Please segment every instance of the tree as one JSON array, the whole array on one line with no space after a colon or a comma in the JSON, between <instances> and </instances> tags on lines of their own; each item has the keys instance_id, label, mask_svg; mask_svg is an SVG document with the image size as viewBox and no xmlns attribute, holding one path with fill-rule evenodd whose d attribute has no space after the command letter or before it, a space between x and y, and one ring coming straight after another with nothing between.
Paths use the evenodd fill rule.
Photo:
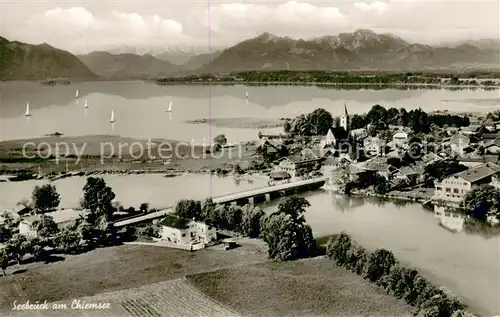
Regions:
<instances>
[{"instance_id":1,"label":"tree","mask_svg":"<svg viewBox=\"0 0 500 317\"><path fill-rule=\"evenodd\" d=\"M341 265L346 265L348 258L348 253L352 246L353 242L350 236L344 232L342 232L336 237L331 239L327 245L326 254L329 258L333 260L336 264Z\"/></svg>"},{"instance_id":2,"label":"tree","mask_svg":"<svg viewBox=\"0 0 500 317\"><path fill-rule=\"evenodd\" d=\"M387 126L388 119L388 115L387 110L383 107L379 105L374 105L367 114L366 116L366 120L378 131Z\"/></svg>"},{"instance_id":3,"label":"tree","mask_svg":"<svg viewBox=\"0 0 500 317\"><path fill-rule=\"evenodd\" d=\"M241 228L243 233L247 235L251 238L258 238L260 234L261 230L261 220L265 215L264 211L259 207L253 206L246 204L242 209L242 215Z\"/></svg>"},{"instance_id":4,"label":"tree","mask_svg":"<svg viewBox=\"0 0 500 317\"><path fill-rule=\"evenodd\" d=\"M45 215L40 216L40 220L35 223L35 227L37 231L37 235L42 238L46 238L44 239L50 238L57 234L58 230L57 224L56 224L51 216Z\"/></svg>"},{"instance_id":5,"label":"tree","mask_svg":"<svg viewBox=\"0 0 500 317\"><path fill-rule=\"evenodd\" d=\"M223 134L219 134L213 139L213 143L216 144L218 144L220 146L226 145L227 143L227 139L225 135Z\"/></svg>"},{"instance_id":6,"label":"tree","mask_svg":"<svg viewBox=\"0 0 500 317\"><path fill-rule=\"evenodd\" d=\"M0 266L5 277L6 273L5 271L8 266L9 262L9 257L5 250L0 250Z\"/></svg>"},{"instance_id":7,"label":"tree","mask_svg":"<svg viewBox=\"0 0 500 317\"><path fill-rule=\"evenodd\" d=\"M366 269L365 276L372 282L377 282L384 276L388 275L392 267L396 264L396 260L392 252L388 250L384 249L378 249L370 255L366 264Z\"/></svg>"},{"instance_id":8,"label":"tree","mask_svg":"<svg viewBox=\"0 0 500 317\"><path fill-rule=\"evenodd\" d=\"M428 165L424 169L424 175L426 179L435 179L439 181L448 176L462 171L467 170L467 167L461 164L456 161L447 161L441 160L443 161L438 161Z\"/></svg>"},{"instance_id":9,"label":"tree","mask_svg":"<svg viewBox=\"0 0 500 317\"><path fill-rule=\"evenodd\" d=\"M54 210L59 206L60 200L60 195L56 192L56 187L50 184L46 184L41 186L35 186L35 187L32 193L32 201L33 207L36 213L45 213L50 212Z\"/></svg>"},{"instance_id":10,"label":"tree","mask_svg":"<svg viewBox=\"0 0 500 317\"><path fill-rule=\"evenodd\" d=\"M326 110L322 108L318 108L308 115L308 120L311 127L310 135L326 135L328 131L333 125L333 118L331 114Z\"/></svg>"},{"instance_id":11,"label":"tree","mask_svg":"<svg viewBox=\"0 0 500 317\"><path fill-rule=\"evenodd\" d=\"M24 235L19 234L15 234L8 242L6 246L5 250L9 256L9 258L12 258L16 260L18 264L19 264L28 250L27 239Z\"/></svg>"},{"instance_id":12,"label":"tree","mask_svg":"<svg viewBox=\"0 0 500 317\"><path fill-rule=\"evenodd\" d=\"M83 189L83 198L81 204L83 208L89 211L87 219L91 225L95 225L97 220L100 216L105 215L109 222L112 217L113 209L112 202L115 197L115 195L110 187L107 186L103 178L88 177Z\"/></svg>"},{"instance_id":13,"label":"tree","mask_svg":"<svg viewBox=\"0 0 500 317\"><path fill-rule=\"evenodd\" d=\"M74 231L67 228L65 228L57 234L56 239L56 248L60 251L66 253L77 253L82 239L81 235L78 231Z\"/></svg>"},{"instance_id":14,"label":"tree","mask_svg":"<svg viewBox=\"0 0 500 317\"><path fill-rule=\"evenodd\" d=\"M148 212L149 208L149 204L147 203L142 203L139 208L140 212L144 213Z\"/></svg>"},{"instance_id":15,"label":"tree","mask_svg":"<svg viewBox=\"0 0 500 317\"><path fill-rule=\"evenodd\" d=\"M11 230L11 229L4 225L0 226L0 243L2 243L7 241L11 238L13 234Z\"/></svg>"},{"instance_id":16,"label":"tree","mask_svg":"<svg viewBox=\"0 0 500 317\"><path fill-rule=\"evenodd\" d=\"M500 214L500 190L490 185L483 185L473 189L467 193L464 199L463 204L464 206L474 218L485 221L489 213L499 216Z\"/></svg>"},{"instance_id":17,"label":"tree","mask_svg":"<svg viewBox=\"0 0 500 317\"><path fill-rule=\"evenodd\" d=\"M181 200L176 204L175 209L175 214L179 217L190 219L201 220L202 209L201 208L201 203L200 201L185 199Z\"/></svg>"},{"instance_id":18,"label":"tree","mask_svg":"<svg viewBox=\"0 0 500 317\"><path fill-rule=\"evenodd\" d=\"M288 120L286 121L285 122L283 126L283 129L285 133L290 133L291 129L291 127L292 127L290 122Z\"/></svg>"},{"instance_id":19,"label":"tree","mask_svg":"<svg viewBox=\"0 0 500 317\"><path fill-rule=\"evenodd\" d=\"M277 212L273 213L266 217L262 218L261 229L262 230L261 237L269 246L269 255L272 259L285 260L283 261L293 260L310 256L315 249L315 243L310 226L306 224L303 214L305 212L305 208L309 206L309 202L303 198L294 196L279 205Z\"/></svg>"},{"instance_id":20,"label":"tree","mask_svg":"<svg viewBox=\"0 0 500 317\"><path fill-rule=\"evenodd\" d=\"M374 188L375 193L383 195L384 194L385 194L391 190L391 187L389 181L385 178L384 177L377 174L375 177L375 181Z\"/></svg>"}]
</instances>

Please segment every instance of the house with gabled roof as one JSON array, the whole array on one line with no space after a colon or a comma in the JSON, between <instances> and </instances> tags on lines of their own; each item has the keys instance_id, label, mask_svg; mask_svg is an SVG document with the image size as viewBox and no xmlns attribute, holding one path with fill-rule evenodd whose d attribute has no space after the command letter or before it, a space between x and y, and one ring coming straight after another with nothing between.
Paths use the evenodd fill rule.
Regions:
<instances>
[{"instance_id":1,"label":"house with gabled roof","mask_svg":"<svg viewBox=\"0 0 500 317\"><path fill-rule=\"evenodd\" d=\"M436 184L433 200L441 200L456 203L460 203L468 192L474 187L484 184L490 184L495 176L500 175L500 166L493 163L486 163L473 167L472 167L467 170L451 175L440 182Z\"/></svg>"},{"instance_id":2,"label":"house with gabled roof","mask_svg":"<svg viewBox=\"0 0 500 317\"><path fill-rule=\"evenodd\" d=\"M160 232L161 240L176 244L185 245L190 245L200 243L207 244L212 241L216 240L217 236L216 229L213 227L203 222L198 222L193 220L175 216L176 215L167 215L159 224L161 228Z\"/></svg>"}]
</instances>

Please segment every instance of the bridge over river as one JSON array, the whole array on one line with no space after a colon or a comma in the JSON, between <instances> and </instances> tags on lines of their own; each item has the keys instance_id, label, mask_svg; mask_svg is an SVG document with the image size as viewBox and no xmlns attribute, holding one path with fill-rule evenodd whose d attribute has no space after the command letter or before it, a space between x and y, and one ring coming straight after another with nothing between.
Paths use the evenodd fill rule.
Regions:
<instances>
[{"instance_id":1,"label":"bridge over river","mask_svg":"<svg viewBox=\"0 0 500 317\"><path fill-rule=\"evenodd\" d=\"M311 179L296 181L272 186L262 187L224 195L212 198L213 202L217 204L225 204L230 203L235 205L256 204L267 201L268 202L277 198L292 194L320 188L325 184L327 177L320 177ZM161 218L174 211L172 206L167 208L146 214L123 219L120 220L114 223L114 226L118 228L139 223Z\"/></svg>"}]
</instances>

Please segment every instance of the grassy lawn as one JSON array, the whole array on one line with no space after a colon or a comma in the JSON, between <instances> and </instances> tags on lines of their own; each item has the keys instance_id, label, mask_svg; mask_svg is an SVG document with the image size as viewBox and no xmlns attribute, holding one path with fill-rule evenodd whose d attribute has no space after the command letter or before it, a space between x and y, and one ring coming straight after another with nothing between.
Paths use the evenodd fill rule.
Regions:
<instances>
[{"instance_id":1,"label":"grassy lawn","mask_svg":"<svg viewBox=\"0 0 500 317\"><path fill-rule=\"evenodd\" d=\"M267 259L267 254L260 251L253 245L243 245L240 249L226 251L218 250L201 250L193 253L186 251L154 246L128 245L99 249L81 255L67 256L63 261L47 264L35 263L18 267L10 267L7 271L8 275L0 278L0 311L8 311L12 306L13 301L24 302L29 299L31 302L48 300L48 302L64 300L135 287L172 279L180 278L186 275L236 265L261 262ZM242 253L242 248L248 251Z\"/></svg>"},{"instance_id":2,"label":"grassy lawn","mask_svg":"<svg viewBox=\"0 0 500 317\"><path fill-rule=\"evenodd\" d=\"M254 316L397 316L411 316L412 308L403 302L392 297L365 281L360 277L340 267L335 267L330 260L323 258L316 258L299 261L282 263L275 263L269 262L202 273L188 276L189 282L215 300L237 311L243 315Z\"/></svg>"}]
</instances>

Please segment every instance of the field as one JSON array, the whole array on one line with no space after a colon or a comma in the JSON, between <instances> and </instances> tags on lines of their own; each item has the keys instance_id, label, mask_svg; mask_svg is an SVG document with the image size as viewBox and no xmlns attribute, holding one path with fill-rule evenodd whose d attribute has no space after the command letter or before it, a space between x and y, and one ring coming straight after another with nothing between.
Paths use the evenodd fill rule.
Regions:
<instances>
[{"instance_id":1,"label":"field","mask_svg":"<svg viewBox=\"0 0 500 317\"><path fill-rule=\"evenodd\" d=\"M36 263L20 267L9 267L6 276L0 278L0 316L2 311L11 313L12 304L16 299L18 303L28 301L32 302L45 300L52 302L63 300L67 302L77 298L141 286L184 277L187 275L237 265L261 262L267 260L267 254L256 245L241 243L242 247L233 250L225 251L214 249L201 250L193 253L186 251L154 246L128 245L100 249L76 256L68 256L62 261L48 264ZM15 270L20 273L13 274Z\"/></svg>"},{"instance_id":2,"label":"field","mask_svg":"<svg viewBox=\"0 0 500 317\"><path fill-rule=\"evenodd\" d=\"M49 310L41 311L34 311L29 313L23 312L16 312L9 316L48 316L55 317L59 316L63 317L70 316L96 316L103 317L107 316L154 317L163 317L168 316L175 317L179 316L200 317L237 317L238 313L212 300L190 285L185 278L180 278L136 288L101 294L90 297L79 298L80 304L87 303L110 303L110 308L106 309L76 309L76 304L71 300L57 302L49 304ZM58 305L65 304L67 309L53 309L53 304Z\"/></svg>"},{"instance_id":3,"label":"field","mask_svg":"<svg viewBox=\"0 0 500 317\"><path fill-rule=\"evenodd\" d=\"M189 282L217 301L237 311L244 316L393 316L411 316L412 309L402 301L395 299L353 273L343 268L334 266L330 260L323 258L316 258L285 263L275 263L269 262L197 274L188 276Z\"/></svg>"}]
</instances>

